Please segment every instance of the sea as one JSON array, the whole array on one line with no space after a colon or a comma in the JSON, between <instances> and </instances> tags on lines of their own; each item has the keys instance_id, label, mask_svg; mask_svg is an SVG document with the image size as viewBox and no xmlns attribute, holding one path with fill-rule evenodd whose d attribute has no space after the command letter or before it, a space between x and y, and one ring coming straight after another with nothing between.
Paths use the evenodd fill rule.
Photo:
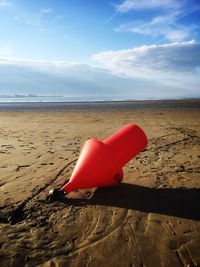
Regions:
<instances>
[{"instance_id":1,"label":"sea","mask_svg":"<svg viewBox=\"0 0 200 267\"><path fill-rule=\"evenodd\" d=\"M83 110L91 111L122 110L131 110L129 109L138 110L158 110L162 109L167 110L200 110L200 99L183 99L175 100L171 99L151 100L134 100L130 99L118 100L113 99L107 100L101 100L93 98L87 99L63 97L59 96L52 96L54 97L46 96L29 96L1 97L0 95L0 111L56 111L60 112L64 111Z\"/></svg>"}]
</instances>

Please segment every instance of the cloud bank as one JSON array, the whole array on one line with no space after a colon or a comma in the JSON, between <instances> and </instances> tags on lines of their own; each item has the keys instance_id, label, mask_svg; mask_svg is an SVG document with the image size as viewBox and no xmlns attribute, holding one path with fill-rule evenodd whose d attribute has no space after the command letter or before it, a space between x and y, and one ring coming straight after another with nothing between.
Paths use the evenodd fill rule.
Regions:
<instances>
[{"instance_id":1,"label":"cloud bank","mask_svg":"<svg viewBox=\"0 0 200 267\"><path fill-rule=\"evenodd\" d=\"M59 95L71 97L84 100L113 100L136 99L152 99L175 98L200 97L200 44L193 41L157 45L145 45L137 47L115 51L106 51L92 56L93 64L82 64L78 62L57 61L35 60L30 60L10 58L0 58L0 95L30 94L45 95Z\"/></svg>"},{"instance_id":2,"label":"cloud bank","mask_svg":"<svg viewBox=\"0 0 200 267\"><path fill-rule=\"evenodd\" d=\"M58 61L46 61L28 60L8 59L0 59L0 95L24 95L33 94L45 96L67 96L66 100L116 100L132 98L137 99L144 98L138 88L141 88L145 95L146 87L143 81L136 79L134 80L127 78L120 77L111 73L110 71L99 68L93 67L89 65L72 62Z\"/></svg>"},{"instance_id":3,"label":"cloud bank","mask_svg":"<svg viewBox=\"0 0 200 267\"><path fill-rule=\"evenodd\" d=\"M167 86L173 90L177 89L181 90L189 90L194 93L200 92L200 44L190 40L189 42L173 43L161 45L145 45L125 50L113 51L109 51L97 54L93 56L93 60L98 61L101 66L111 71L115 74L134 79L135 78L139 78L144 80L153 82L162 88Z\"/></svg>"},{"instance_id":4,"label":"cloud bank","mask_svg":"<svg viewBox=\"0 0 200 267\"><path fill-rule=\"evenodd\" d=\"M188 71L191 72L195 72L200 65L200 44L192 40L188 42L173 43L160 45L145 45L137 47L131 49L115 51L109 51L97 54L93 56L93 60L98 60L103 66L114 71L118 72L118 69L125 74L129 73L130 76L134 76L135 71L139 68L147 69L152 70L158 70L170 72L174 72L174 70L180 72Z\"/></svg>"}]
</instances>

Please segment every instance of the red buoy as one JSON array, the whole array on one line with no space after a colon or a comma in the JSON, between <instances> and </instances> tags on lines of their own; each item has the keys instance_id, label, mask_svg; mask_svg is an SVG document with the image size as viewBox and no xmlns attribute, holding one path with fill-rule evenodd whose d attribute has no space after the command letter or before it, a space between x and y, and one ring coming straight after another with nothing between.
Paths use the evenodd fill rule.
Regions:
<instances>
[{"instance_id":1,"label":"red buoy","mask_svg":"<svg viewBox=\"0 0 200 267\"><path fill-rule=\"evenodd\" d=\"M96 187L102 187L115 185L123 179L123 174L122 167L142 150L146 147L147 143L147 138L145 134L142 129L138 126L133 124L128 124L108 138L103 142L95 138L90 139L86 141L82 148L81 152L71 176L69 182L63 186L61 190L63 190L68 193L77 189L80 189Z\"/></svg>"}]
</instances>

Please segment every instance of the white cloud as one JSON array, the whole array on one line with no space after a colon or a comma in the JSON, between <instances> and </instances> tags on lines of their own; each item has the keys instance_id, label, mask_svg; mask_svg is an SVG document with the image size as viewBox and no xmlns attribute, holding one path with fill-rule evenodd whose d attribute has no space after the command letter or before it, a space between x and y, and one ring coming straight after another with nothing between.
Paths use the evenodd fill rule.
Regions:
<instances>
[{"instance_id":1,"label":"white cloud","mask_svg":"<svg viewBox=\"0 0 200 267\"><path fill-rule=\"evenodd\" d=\"M130 67L138 67L138 66L147 68L156 69L163 69L168 71L176 69L178 71L192 71L196 68L200 66L200 45L193 40L192 41L186 42L174 43L159 45L145 45L126 50L112 51L105 52L94 55L92 59L98 60L103 66L107 67L112 66L117 68L123 65Z\"/></svg>"},{"instance_id":2,"label":"white cloud","mask_svg":"<svg viewBox=\"0 0 200 267\"><path fill-rule=\"evenodd\" d=\"M6 1L0 1L0 7L10 7L14 4L12 2Z\"/></svg>"},{"instance_id":3,"label":"white cloud","mask_svg":"<svg viewBox=\"0 0 200 267\"><path fill-rule=\"evenodd\" d=\"M190 29L192 28L188 27L181 27L180 29L174 28L174 29L170 27L166 27L168 28L161 30L161 32L165 37L167 39L171 41L181 41L186 39L186 38L191 36L192 35Z\"/></svg>"},{"instance_id":4,"label":"white cloud","mask_svg":"<svg viewBox=\"0 0 200 267\"><path fill-rule=\"evenodd\" d=\"M116 10L114 14L111 17L107 19L106 23L110 22L118 13L125 13L134 10L139 11L145 9L145 10L152 9L165 9L163 10L170 9L175 9L175 10L179 9L180 4L179 0L161 0L163 1L157 0L139 0L141 1L135 0L124 0L121 4L115 5L114 5Z\"/></svg>"},{"instance_id":5,"label":"white cloud","mask_svg":"<svg viewBox=\"0 0 200 267\"><path fill-rule=\"evenodd\" d=\"M154 17L152 20L148 21L135 21L130 23L122 24L114 30L117 32L129 32L152 36L157 37L164 37L164 38L173 42L185 40L186 39L192 37L194 30L198 28L197 27L196 25L186 26L180 25L175 22L175 20L178 16L176 12L172 14L167 16L168 15Z\"/></svg>"},{"instance_id":6,"label":"white cloud","mask_svg":"<svg viewBox=\"0 0 200 267\"><path fill-rule=\"evenodd\" d=\"M14 54L14 44L10 43L3 44L5 43L0 43L0 56L3 57L12 57Z\"/></svg>"},{"instance_id":7,"label":"white cloud","mask_svg":"<svg viewBox=\"0 0 200 267\"><path fill-rule=\"evenodd\" d=\"M25 24L32 27L37 29L40 31L46 31L48 28L48 31L51 27L50 26L54 25L57 21L63 18L61 15L55 13L54 9L49 7L50 8L42 8L35 12L31 12L27 10L19 11L16 14L13 18L15 18L13 19L19 23L24 24Z\"/></svg>"},{"instance_id":8,"label":"white cloud","mask_svg":"<svg viewBox=\"0 0 200 267\"><path fill-rule=\"evenodd\" d=\"M73 39L71 35L67 34L63 34L65 35L63 36L65 39L72 40Z\"/></svg>"},{"instance_id":9,"label":"white cloud","mask_svg":"<svg viewBox=\"0 0 200 267\"><path fill-rule=\"evenodd\" d=\"M197 73L200 67L200 44L190 41L191 42L171 43L171 44L143 46L137 47L131 49L115 51L109 51L93 55L93 60L98 61L102 67L109 69L114 73L125 77L138 78L145 80L152 81L161 85L165 85L185 88L187 86L192 86L192 83L199 91L200 82L200 78Z\"/></svg>"},{"instance_id":10,"label":"white cloud","mask_svg":"<svg viewBox=\"0 0 200 267\"><path fill-rule=\"evenodd\" d=\"M170 8L175 9L173 8L178 8L180 4L180 1L176 0L139 0L126 0L121 4L116 6L118 11L121 12L127 12L133 10L149 9L166 8Z\"/></svg>"},{"instance_id":11,"label":"white cloud","mask_svg":"<svg viewBox=\"0 0 200 267\"><path fill-rule=\"evenodd\" d=\"M45 9L40 9L40 14L49 14L53 12L53 9L51 8L43 8Z\"/></svg>"},{"instance_id":12,"label":"white cloud","mask_svg":"<svg viewBox=\"0 0 200 267\"><path fill-rule=\"evenodd\" d=\"M185 17L200 9L200 5L196 4L192 4L188 1L174 0L139 0L141 1L133 0L125 0L119 5L115 5L116 11L106 22L110 22L117 14L130 12L132 11L138 14L142 11L152 9L150 10L154 12L149 12L151 18L146 19L144 15L141 16L142 20L135 20L133 14L133 19L127 23L123 23L114 29L117 32L130 32L144 35L148 35L154 37L164 38L173 42L187 40L193 38L195 30L200 26L191 23L186 25L181 23L180 20Z\"/></svg>"}]
</instances>

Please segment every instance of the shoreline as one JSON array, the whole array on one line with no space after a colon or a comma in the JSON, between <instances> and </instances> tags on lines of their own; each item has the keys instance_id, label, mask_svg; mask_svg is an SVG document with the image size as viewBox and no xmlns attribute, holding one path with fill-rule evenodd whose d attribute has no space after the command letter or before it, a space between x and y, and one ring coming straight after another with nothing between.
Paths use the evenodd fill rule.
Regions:
<instances>
[{"instance_id":1,"label":"shoreline","mask_svg":"<svg viewBox=\"0 0 200 267\"><path fill-rule=\"evenodd\" d=\"M83 110L90 111L107 111L112 110L110 111L121 110L162 110L160 109L167 110L200 110L200 102L199 98L194 100L145 100L123 101L108 101L74 102L0 102L0 112L11 111L36 111L34 112L41 111L41 112L50 111L54 112L57 111L85 111Z\"/></svg>"}]
</instances>

